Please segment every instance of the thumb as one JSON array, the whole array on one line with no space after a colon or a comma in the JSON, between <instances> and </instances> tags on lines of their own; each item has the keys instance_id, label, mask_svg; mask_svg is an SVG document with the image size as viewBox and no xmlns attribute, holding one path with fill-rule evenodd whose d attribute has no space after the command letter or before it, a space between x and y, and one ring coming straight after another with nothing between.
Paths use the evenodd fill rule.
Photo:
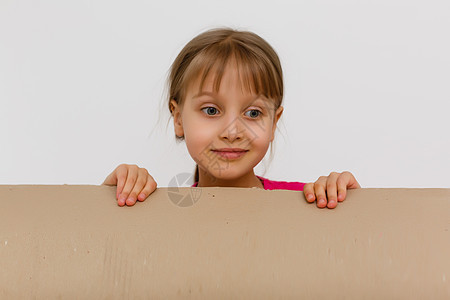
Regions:
<instances>
[{"instance_id":1,"label":"thumb","mask_svg":"<svg viewBox=\"0 0 450 300\"><path fill-rule=\"evenodd\" d=\"M108 175L102 184L103 185L117 185L117 177L115 173L116 172L112 172L112 173Z\"/></svg>"}]
</instances>

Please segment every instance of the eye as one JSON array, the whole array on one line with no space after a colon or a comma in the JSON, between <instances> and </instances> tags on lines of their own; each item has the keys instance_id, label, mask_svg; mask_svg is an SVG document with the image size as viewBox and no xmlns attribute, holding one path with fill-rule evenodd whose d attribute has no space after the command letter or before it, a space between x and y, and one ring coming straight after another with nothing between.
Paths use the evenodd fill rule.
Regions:
<instances>
[{"instance_id":1,"label":"eye","mask_svg":"<svg viewBox=\"0 0 450 300\"><path fill-rule=\"evenodd\" d=\"M211 114L208 113L213 113L212 115L215 115L214 112L215 112L218 110L214 107L206 107L200 110L204 111L205 109L207 110L206 114L209 115L211 115Z\"/></svg>"},{"instance_id":2,"label":"eye","mask_svg":"<svg viewBox=\"0 0 450 300\"><path fill-rule=\"evenodd\" d=\"M262 112L258 110L254 109L252 110L250 110L245 113L250 112L250 114L251 112L250 117L254 119L255 118L256 118L262 114Z\"/></svg>"}]
</instances>

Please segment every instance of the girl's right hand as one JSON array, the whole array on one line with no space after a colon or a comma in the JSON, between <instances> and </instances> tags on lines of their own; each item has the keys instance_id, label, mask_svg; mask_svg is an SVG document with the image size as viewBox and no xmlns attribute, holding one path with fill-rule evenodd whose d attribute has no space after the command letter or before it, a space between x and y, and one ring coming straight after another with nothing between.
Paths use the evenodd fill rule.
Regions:
<instances>
[{"instance_id":1,"label":"girl's right hand","mask_svg":"<svg viewBox=\"0 0 450 300\"><path fill-rule=\"evenodd\" d=\"M137 200L139 201L143 201L152 193L156 190L157 185L154 179L145 168L140 168L136 165L121 164L110 174L109 174L102 184L105 185L117 185L116 196L119 206L123 206L125 205L131 206L135 204Z\"/></svg>"}]
</instances>

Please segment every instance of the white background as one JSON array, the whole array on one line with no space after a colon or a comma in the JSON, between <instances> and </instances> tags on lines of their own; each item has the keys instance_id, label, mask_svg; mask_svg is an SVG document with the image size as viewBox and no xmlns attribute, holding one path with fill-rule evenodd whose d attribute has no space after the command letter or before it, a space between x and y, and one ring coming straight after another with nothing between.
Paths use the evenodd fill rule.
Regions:
<instances>
[{"instance_id":1,"label":"white background","mask_svg":"<svg viewBox=\"0 0 450 300\"><path fill-rule=\"evenodd\" d=\"M184 172L193 173L195 164L184 145L175 142L172 119L166 129L169 115L164 96L165 81L170 65L183 46L197 34L216 26L227 26L256 32L275 48L281 58L285 79L284 113L275 138L273 161L269 164L269 152L254 172L273 180L312 181L332 171L352 170L363 187L450 187L450 140L449 136L450 68L450 0L298 1L210 1L120 1L0 0L0 184L101 184L106 176L120 163L136 164L148 169L162 188L176 175Z\"/></svg>"}]
</instances>

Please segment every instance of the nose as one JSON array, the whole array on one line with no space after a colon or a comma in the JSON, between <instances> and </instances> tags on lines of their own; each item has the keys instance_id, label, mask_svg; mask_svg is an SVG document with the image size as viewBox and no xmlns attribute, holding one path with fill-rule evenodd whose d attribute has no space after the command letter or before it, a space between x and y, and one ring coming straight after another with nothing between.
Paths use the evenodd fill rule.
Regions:
<instances>
[{"instance_id":1,"label":"nose","mask_svg":"<svg viewBox=\"0 0 450 300\"><path fill-rule=\"evenodd\" d=\"M220 134L220 138L228 140L230 143L236 140L241 140L244 138L245 134L245 126L242 122L242 120L238 117L234 117L233 119L229 120L227 120L225 128L224 128Z\"/></svg>"}]
</instances>

